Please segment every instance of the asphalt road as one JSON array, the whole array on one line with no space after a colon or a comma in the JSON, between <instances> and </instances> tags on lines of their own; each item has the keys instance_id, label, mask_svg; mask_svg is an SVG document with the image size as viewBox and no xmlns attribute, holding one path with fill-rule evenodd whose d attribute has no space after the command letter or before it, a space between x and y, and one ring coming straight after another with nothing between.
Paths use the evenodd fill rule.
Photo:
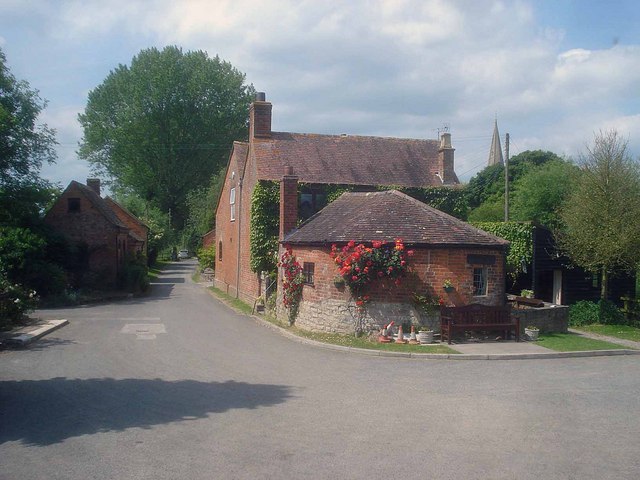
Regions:
<instances>
[{"instance_id":1,"label":"asphalt road","mask_svg":"<svg viewBox=\"0 0 640 480\"><path fill-rule=\"evenodd\" d=\"M72 309L40 311L42 318L68 318L71 324L25 349L0 352L0 479L466 479L636 479L640 477L640 356L504 361L457 361L390 358L344 353L299 344L222 305L189 279L194 264L184 262L171 265L147 298Z\"/></svg>"}]
</instances>

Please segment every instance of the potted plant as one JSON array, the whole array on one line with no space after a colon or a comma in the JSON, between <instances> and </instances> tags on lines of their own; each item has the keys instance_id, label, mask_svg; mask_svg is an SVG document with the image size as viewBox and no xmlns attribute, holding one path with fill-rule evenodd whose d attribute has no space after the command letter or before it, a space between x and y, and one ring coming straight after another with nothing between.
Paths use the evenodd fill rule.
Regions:
<instances>
[{"instance_id":1,"label":"potted plant","mask_svg":"<svg viewBox=\"0 0 640 480\"><path fill-rule=\"evenodd\" d=\"M433 343L434 339L434 334L433 330L429 327L425 325L421 325L418 329L417 340L422 344L428 344Z\"/></svg>"},{"instance_id":2,"label":"potted plant","mask_svg":"<svg viewBox=\"0 0 640 480\"><path fill-rule=\"evenodd\" d=\"M537 341L539 336L539 328L536 326L528 326L526 327L525 328L525 334L529 340L533 341Z\"/></svg>"},{"instance_id":3,"label":"potted plant","mask_svg":"<svg viewBox=\"0 0 640 480\"><path fill-rule=\"evenodd\" d=\"M344 289L345 285L345 279L341 276L335 276L333 280L334 286L338 289Z\"/></svg>"},{"instance_id":4,"label":"potted plant","mask_svg":"<svg viewBox=\"0 0 640 480\"><path fill-rule=\"evenodd\" d=\"M446 279L443 283L443 287L444 291L448 293L453 291L454 289L454 287L450 279Z\"/></svg>"},{"instance_id":5,"label":"potted plant","mask_svg":"<svg viewBox=\"0 0 640 480\"><path fill-rule=\"evenodd\" d=\"M524 290L521 290L521 297L528 298L533 298L533 294L534 294L533 290L526 289L522 289Z\"/></svg>"}]
</instances>

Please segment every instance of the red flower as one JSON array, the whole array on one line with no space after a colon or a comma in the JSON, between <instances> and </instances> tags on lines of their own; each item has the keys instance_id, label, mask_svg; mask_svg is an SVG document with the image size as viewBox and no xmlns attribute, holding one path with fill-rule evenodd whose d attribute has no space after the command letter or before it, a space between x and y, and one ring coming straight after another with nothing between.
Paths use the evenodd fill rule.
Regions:
<instances>
[{"instance_id":1,"label":"red flower","mask_svg":"<svg viewBox=\"0 0 640 480\"><path fill-rule=\"evenodd\" d=\"M354 282L358 280L358 277L354 275L354 276L351 277Z\"/></svg>"}]
</instances>

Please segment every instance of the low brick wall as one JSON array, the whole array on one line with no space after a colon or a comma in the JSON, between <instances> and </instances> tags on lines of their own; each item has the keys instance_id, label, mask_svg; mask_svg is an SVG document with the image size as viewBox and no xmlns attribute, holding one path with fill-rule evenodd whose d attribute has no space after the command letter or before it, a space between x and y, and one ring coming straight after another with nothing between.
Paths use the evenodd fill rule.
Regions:
<instances>
[{"instance_id":1,"label":"low brick wall","mask_svg":"<svg viewBox=\"0 0 640 480\"><path fill-rule=\"evenodd\" d=\"M520 333L523 334L525 327L532 326L538 327L541 333L567 333L568 329L569 306L549 304L545 304L545 306L540 308L522 308L518 309L512 308L511 315L520 319Z\"/></svg>"}]
</instances>

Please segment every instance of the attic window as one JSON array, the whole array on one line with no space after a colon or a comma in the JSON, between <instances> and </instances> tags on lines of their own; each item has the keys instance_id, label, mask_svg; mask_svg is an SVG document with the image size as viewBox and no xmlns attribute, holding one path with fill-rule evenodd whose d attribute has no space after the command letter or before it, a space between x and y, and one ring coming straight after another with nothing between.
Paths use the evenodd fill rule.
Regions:
<instances>
[{"instance_id":1,"label":"attic window","mask_svg":"<svg viewBox=\"0 0 640 480\"><path fill-rule=\"evenodd\" d=\"M230 189L230 221L235 221L235 210L236 192L235 187Z\"/></svg>"},{"instance_id":2,"label":"attic window","mask_svg":"<svg viewBox=\"0 0 640 480\"><path fill-rule=\"evenodd\" d=\"M80 198L68 198L68 213L73 213L80 212L81 208Z\"/></svg>"}]
</instances>

